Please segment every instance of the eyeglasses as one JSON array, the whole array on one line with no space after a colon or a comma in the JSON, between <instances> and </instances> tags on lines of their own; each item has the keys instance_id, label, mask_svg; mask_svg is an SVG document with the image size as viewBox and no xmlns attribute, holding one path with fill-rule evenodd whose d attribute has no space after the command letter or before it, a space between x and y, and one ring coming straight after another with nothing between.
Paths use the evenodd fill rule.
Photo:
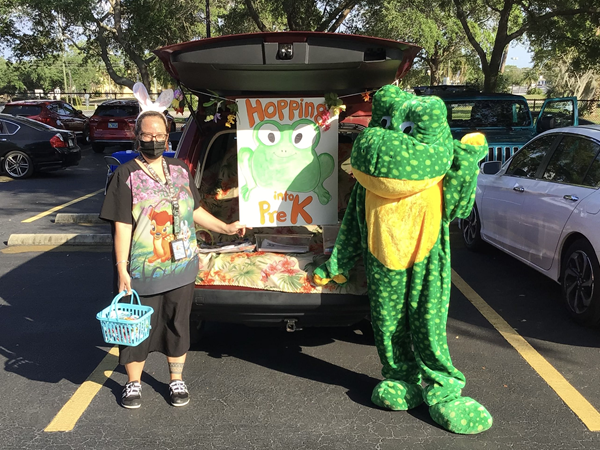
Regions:
<instances>
[{"instance_id":1,"label":"eyeglasses","mask_svg":"<svg viewBox=\"0 0 600 450\"><path fill-rule=\"evenodd\" d=\"M161 133L154 135L150 133L140 133L139 136L140 141L149 142L153 140L160 142L164 142L167 138L169 134Z\"/></svg>"}]
</instances>

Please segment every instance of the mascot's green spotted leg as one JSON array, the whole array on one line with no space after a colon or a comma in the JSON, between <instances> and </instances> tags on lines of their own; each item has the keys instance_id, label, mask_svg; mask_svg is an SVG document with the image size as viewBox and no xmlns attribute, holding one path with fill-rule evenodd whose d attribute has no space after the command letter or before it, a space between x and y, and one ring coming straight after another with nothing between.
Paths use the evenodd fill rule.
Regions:
<instances>
[{"instance_id":1,"label":"mascot's green spotted leg","mask_svg":"<svg viewBox=\"0 0 600 450\"><path fill-rule=\"evenodd\" d=\"M470 397L461 397L461 391L465 384L465 379L462 373L453 366L449 353L445 331L451 284L451 268L444 249L447 245L447 230L443 231L444 236L436 244L427 258L406 271L395 271L387 269L373 255L368 255L368 274L375 280L368 280L370 286L375 286L369 292L376 345L383 365L382 374L386 379L376 386L372 395L372 401L379 406L394 410L405 410L418 406L424 400L429 407L432 419L450 431L463 434L473 434L489 429L492 423L492 418L484 407ZM426 386L422 394L421 373ZM382 279L385 283L371 283Z\"/></svg>"}]
</instances>

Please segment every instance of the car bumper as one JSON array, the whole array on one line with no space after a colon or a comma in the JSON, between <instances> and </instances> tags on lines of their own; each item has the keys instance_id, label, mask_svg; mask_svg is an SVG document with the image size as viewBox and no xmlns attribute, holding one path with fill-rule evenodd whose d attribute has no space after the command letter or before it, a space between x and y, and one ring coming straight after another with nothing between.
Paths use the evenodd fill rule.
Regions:
<instances>
[{"instance_id":1,"label":"car bumper","mask_svg":"<svg viewBox=\"0 0 600 450\"><path fill-rule=\"evenodd\" d=\"M195 318L202 320L235 323L258 326L284 326L292 321L299 327L322 326L349 326L355 324L369 315L369 301L367 296L344 294L319 294L289 293L252 289L225 287L221 288L196 286L192 311Z\"/></svg>"},{"instance_id":2,"label":"car bumper","mask_svg":"<svg viewBox=\"0 0 600 450\"><path fill-rule=\"evenodd\" d=\"M81 158L81 153L80 148L76 148L64 153L62 152L56 151L56 157L50 160L39 161L36 165L36 170L55 170L72 166L78 165Z\"/></svg>"}]
</instances>

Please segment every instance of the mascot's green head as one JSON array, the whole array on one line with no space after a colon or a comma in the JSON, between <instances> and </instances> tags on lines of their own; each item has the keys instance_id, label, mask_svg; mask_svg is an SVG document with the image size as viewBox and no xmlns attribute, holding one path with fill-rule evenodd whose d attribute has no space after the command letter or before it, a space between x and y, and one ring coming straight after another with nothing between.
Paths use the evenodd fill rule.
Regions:
<instances>
[{"instance_id":1,"label":"mascot's green head","mask_svg":"<svg viewBox=\"0 0 600 450\"><path fill-rule=\"evenodd\" d=\"M427 180L443 176L448 170L451 164L453 155L453 140L447 120L447 111L444 103L439 97L423 97L404 92L398 86L388 85L381 88L373 97L372 118L368 128L361 133L354 143L351 162L353 169L374 177L402 180Z\"/></svg>"}]
</instances>

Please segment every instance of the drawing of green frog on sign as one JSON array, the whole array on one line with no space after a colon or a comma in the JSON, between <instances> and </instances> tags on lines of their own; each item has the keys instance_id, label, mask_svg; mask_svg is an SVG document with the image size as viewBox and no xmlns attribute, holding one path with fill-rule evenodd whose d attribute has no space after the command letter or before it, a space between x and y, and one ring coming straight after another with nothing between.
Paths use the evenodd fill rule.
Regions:
<instances>
[{"instance_id":1,"label":"drawing of green frog on sign","mask_svg":"<svg viewBox=\"0 0 600 450\"><path fill-rule=\"evenodd\" d=\"M338 148L337 115L331 115L325 103L325 98L311 98L283 99L241 99L237 101L239 112L236 134L238 151L237 155L240 192L240 220L252 227L277 226L295 226L337 223L337 152Z\"/></svg>"},{"instance_id":2,"label":"drawing of green frog on sign","mask_svg":"<svg viewBox=\"0 0 600 450\"><path fill-rule=\"evenodd\" d=\"M258 146L254 151L247 147L240 149L238 158L246 183L241 188L241 194L244 201L248 201L251 191L257 186L278 191L286 191L307 193L314 192L318 197L320 203L324 205L329 203L331 195L324 185L325 180L332 175L334 168L334 159L330 154L325 153L318 155L315 150L319 144L321 133L318 125L310 119L301 119L291 124L281 124L273 120L266 120L257 124L254 130L254 138Z\"/></svg>"}]
</instances>

